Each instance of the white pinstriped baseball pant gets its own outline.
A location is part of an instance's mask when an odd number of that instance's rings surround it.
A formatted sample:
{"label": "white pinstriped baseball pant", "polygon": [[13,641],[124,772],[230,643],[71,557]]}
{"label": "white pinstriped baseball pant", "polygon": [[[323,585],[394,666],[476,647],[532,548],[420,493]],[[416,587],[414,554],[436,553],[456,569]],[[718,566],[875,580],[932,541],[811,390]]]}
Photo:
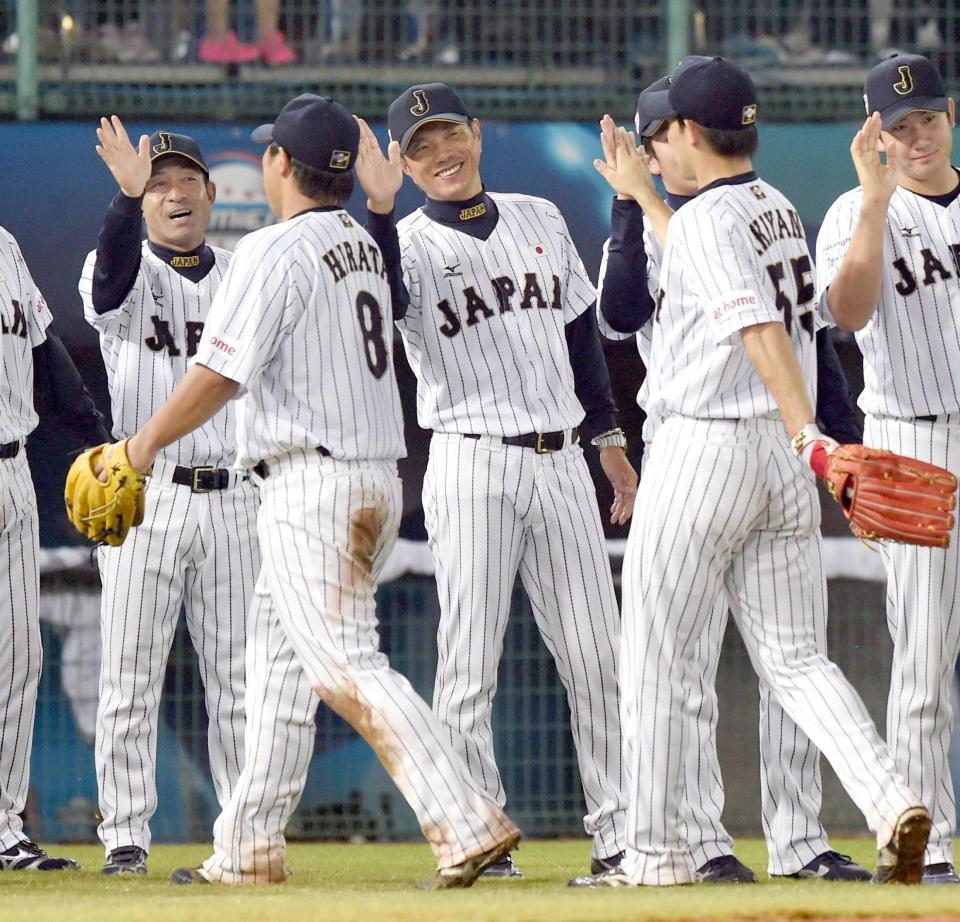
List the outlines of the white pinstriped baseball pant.
{"label": "white pinstriped baseball pant", "polygon": [[828,759],[881,845],[889,841],[899,814],[920,801],[900,775],[857,693],[823,652],[824,641],[817,626],[825,624],[826,590],[822,567],[818,499],[813,477],[794,457],[779,419],[712,421],[670,417],[660,429],[641,483],[625,558],[621,675],[628,772],[632,782],[626,870],[637,884],[666,885],[694,882],[695,865],[685,838],[685,768],[697,718],[689,707],[688,688],[698,679],[696,648],[721,589],[725,594],[755,668],[778,701]]}
{"label": "white pinstriped baseball pant", "polygon": [[465,438],[459,434],[433,434],[423,492],[425,520],[435,564],[441,614],[438,629],[439,657],[433,708],[443,724],[449,740],[469,766],[473,780],[502,805],[508,800],[494,758],[491,712],[513,588],[519,571],[541,636],[554,659],[568,696],[572,729],[587,809],[583,827],[593,840],[594,857],[617,855],[625,846],[626,803],[619,722],[616,655],[618,643],[619,616],[594,486],[579,444],[541,455],[531,448],[504,445],[498,437]]}
{"label": "white pinstriped baseball pant", "polygon": [[22,447],[16,458],[0,460],[0,676],[4,677],[0,683],[0,850],[11,848],[24,838],[21,814],[25,806],[28,788],[36,702],[42,664],[39,618],[38,516],[34,488],[25,451]]}
{"label": "white pinstriped baseball pant", "polygon": [[[894,544],[880,544],[880,551],[887,573],[887,623],[894,646],[886,734],[897,764],[932,815],[933,823],[926,854],[926,863],[954,862],[953,835],[958,821],[948,754],[951,736],[955,722],[954,701],[955,670],[960,650],[960,529],[955,524],[949,548],[943,549]],[[890,450],[936,464],[960,476],[960,414],[951,414],[932,422],[866,417],[865,444]]]}
{"label": "white pinstriped baseball pant", "polygon": [[367,740],[413,810],[441,868],[454,866],[502,841],[516,829],[497,804],[473,784],[461,759],[453,752],[429,707],[380,652],[374,599],[378,576],[396,540],[401,509],[401,488],[394,461],[345,462],[298,450],[270,462],[270,476],[261,481],[262,503],[258,525],[263,561],[251,615],[247,679],[246,763],[233,795],[214,827],[214,854],[202,866],[209,878],[227,883],[277,882],[286,879],[284,827],[300,800],[313,747],[315,710],[320,699],[347,721]]}

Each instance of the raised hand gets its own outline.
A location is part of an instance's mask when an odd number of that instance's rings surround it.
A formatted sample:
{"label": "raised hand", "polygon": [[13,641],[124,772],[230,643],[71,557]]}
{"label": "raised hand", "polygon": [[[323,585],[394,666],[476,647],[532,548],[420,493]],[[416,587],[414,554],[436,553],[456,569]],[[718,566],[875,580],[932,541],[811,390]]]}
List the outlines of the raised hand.
{"label": "raised hand", "polygon": [[141,197],[152,172],[150,157],[148,134],[141,135],[137,149],[134,148],[119,117],[114,115],[109,118],[103,117],[97,130],[97,136],[100,142],[96,147],[96,152],[107,166],[124,194],[133,198]]}
{"label": "raised hand", "polygon": [[388,154],[384,156],[376,137],[364,119],[355,117],[360,129],[360,135],[356,168],[356,175],[368,199],[367,205],[370,210],[376,213],[386,214],[393,210],[395,197],[402,185],[404,177],[398,141],[391,141],[388,147]]}
{"label": "raised hand", "polygon": [[643,153],[637,149],[632,132],[628,132],[622,128],[613,128],[612,141],[608,133],[605,137],[602,126],[601,141],[604,148],[605,160],[594,160],[594,166],[620,198],[633,199],[642,205],[659,197],[653,178],[646,164]]}
{"label": "raised hand", "polygon": [[[897,187],[900,177],[900,165],[896,152],[896,144],[885,145],[881,132],[881,116],[875,112],[866,119],[863,126],[855,136],[850,148],[853,161],[863,192],[864,198],[888,203]],[[882,154],[886,154],[886,162],[883,161]]]}

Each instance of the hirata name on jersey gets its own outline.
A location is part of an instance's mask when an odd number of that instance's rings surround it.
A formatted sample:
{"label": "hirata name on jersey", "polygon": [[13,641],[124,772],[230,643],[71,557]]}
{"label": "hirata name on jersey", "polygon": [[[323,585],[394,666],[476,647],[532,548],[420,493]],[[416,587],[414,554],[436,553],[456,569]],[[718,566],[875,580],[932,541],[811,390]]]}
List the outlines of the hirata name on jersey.
{"label": "hirata name on jersey", "polygon": [[335,283],[344,280],[349,273],[362,272],[371,272],[383,278],[386,278],[386,266],[382,259],[379,247],[374,242],[357,239],[352,242],[346,241],[340,242],[323,254],[323,260],[331,271]]}

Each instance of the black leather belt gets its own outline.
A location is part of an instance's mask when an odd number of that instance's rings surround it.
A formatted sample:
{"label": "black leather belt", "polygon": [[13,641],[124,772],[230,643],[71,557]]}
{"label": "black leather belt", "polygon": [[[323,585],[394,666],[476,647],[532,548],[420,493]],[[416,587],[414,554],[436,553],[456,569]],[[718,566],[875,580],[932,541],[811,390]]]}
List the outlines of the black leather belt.
{"label": "black leather belt", "polygon": [[[263,479],[270,477],[270,468],[265,460],[261,460],[252,468],[253,472]],[[320,457],[331,457],[331,452],[323,446],[317,446],[316,450]]]}
{"label": "black leather belt", "polygon": [[21,445],[19,441],[12,442],[0,445],[0,459],[5,460],[15,458],[19,453]]}
{"label": "black leather belt", "polygon": [[[579,440],[579,433],[576,429],[541,433],[531,433],[507,437],[495,437],[505,445],[534,448],[537,453],[547,453],[559,450],[564,447],[566,436],[570,436],[570,444],[576,444]],[[464,438],[477,439],[481,438],[481,434],[464,434]]]}
{"label": "black leather belt", "polygon": [[198,466],[199,467],[189,467],[177,465],[174,470],[171,480],[176,484],[190,487],[193,493],[204,493],[226,489],[230,487],[231,478],[229,469]]}

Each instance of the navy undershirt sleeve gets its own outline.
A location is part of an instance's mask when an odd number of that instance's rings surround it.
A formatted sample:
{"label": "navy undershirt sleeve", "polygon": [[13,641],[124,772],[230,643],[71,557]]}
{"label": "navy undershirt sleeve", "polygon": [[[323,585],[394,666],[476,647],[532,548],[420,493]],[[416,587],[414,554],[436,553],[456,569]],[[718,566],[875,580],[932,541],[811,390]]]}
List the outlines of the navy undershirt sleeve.
{"label": "navy undershirt sleeve", "polygon": [[649,294],[647,278],[647,257],[643,240],[644,226],[642,209],[635,201],[613,199],[611,211],[611,235],[607,251],[606,265],[600,296],[600,309],[605,321],[618,333],[636,333],[650,318],[655,310],[654,298]]}
{"label": "navy undershirt sleeve", "polygon": [[111,436],[104,424],[104,418],[97,408],[64,344],[48,326],[45,342],[33,348],[35,406],[39,414],[53,413],[59,421],[82,439],[85,446],[89,447],[111,441]]}
{"label": "navy undershirt sleeve", "polygon": [[816,335],[818,367],[816,412],[825,433],[842,444],[863,443],[862,426],[854,408],[849,386],[834,345],[830,328],[823,328]]}
{"label": "navy undershirt sleeve", "polygon": [[586,414],[582,426],[588,439],[617,427],[617,410],[613,399],[609,375],[601,344],[595,313],[595,305],[564,326],[571,366],[573,372],[575,392]]}
{"label": "navy undershirt sleeve", "polygon": [[368,210],[368,214],[366,228],[379,247],[386,267],[388,283],[390,288],[393,305],[393,320],[399,320],[405,316],[409,302],[409,295],[403,280],[399,243],[393,211],[387,214],[378,214]]}
{"label": "navy undershirt sleeve", "polygon": [[109,205],[98,239],[92,285],[92,299],[95,312],[102,314],[120,307],[130,292],[136,279],[141,259],[142,221],[141,199],[129,197],[119,191]]}

